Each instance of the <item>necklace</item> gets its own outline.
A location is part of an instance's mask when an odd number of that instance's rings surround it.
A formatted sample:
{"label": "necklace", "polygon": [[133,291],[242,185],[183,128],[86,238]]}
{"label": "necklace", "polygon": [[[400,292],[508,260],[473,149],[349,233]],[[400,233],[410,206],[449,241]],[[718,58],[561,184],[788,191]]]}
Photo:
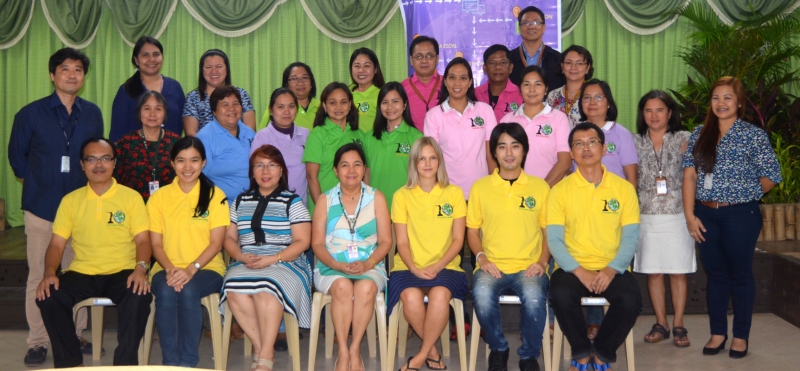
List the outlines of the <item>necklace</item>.
{"label": "necklace", "polygon": [[571,100],[568,98],[569,94],[567,87],[567,85],[564,86],[565,106],[565,112],[568,116],[577,99],[581,92],[581,88],[580,90],[579,88]]}

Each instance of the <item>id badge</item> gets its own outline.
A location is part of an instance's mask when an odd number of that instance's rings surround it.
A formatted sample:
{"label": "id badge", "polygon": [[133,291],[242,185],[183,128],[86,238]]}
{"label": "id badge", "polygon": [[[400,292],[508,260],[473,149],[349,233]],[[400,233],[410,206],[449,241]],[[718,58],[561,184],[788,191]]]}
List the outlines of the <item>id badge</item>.
{"label": "id badge", "polygon": [[655,179],[657,195],[666,195],[668,192],[667,184],[667,180],[666,177],[657,177]]}
{"label": "id badge", "polygon": [[61,172],[64,173],[69,173],[70,171],[70,157],[68,156],[62,156],[61,161]]}
{"label": "id badge", "polygon": [[356,244],[354,243],[349,243],[351,244],[347,244],[348,258],[348,260],[353,261],[357,260],[358,258],[358,248]]}
{"label": "id badge", "polygon": [[152,181],[148,183],[149,187],[149,192],[151,195],[156,191],[159,189],[159,181]]}
{"label": "id badge", "polygon": [[709,190],[711,190],[713,185],[713,174],[705,174],[704,179],[704,183],[703,185],[704,189]]}

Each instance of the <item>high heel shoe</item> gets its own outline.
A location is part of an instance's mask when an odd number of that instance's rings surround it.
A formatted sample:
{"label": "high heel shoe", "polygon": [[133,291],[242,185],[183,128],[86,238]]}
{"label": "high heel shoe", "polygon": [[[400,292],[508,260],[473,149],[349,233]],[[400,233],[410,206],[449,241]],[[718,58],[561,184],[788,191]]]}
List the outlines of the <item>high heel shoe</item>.
{"label": "high heel shoe", "polygon": [[726,334],[722,343],[718,346],[714,348],[704,347],[703,348],[703,355],[715,355],[725,348],[725,345],[728,339],[728,338],[727,334]]}
{"label": "high heel shoe", "polygon": [[743,351],[739,351],[731,349],[729,351],[729,357],[732,358],[737,359],[745,357],[747,355],[749,347],[749,340],[745,339],[746,343],[746,347]]}

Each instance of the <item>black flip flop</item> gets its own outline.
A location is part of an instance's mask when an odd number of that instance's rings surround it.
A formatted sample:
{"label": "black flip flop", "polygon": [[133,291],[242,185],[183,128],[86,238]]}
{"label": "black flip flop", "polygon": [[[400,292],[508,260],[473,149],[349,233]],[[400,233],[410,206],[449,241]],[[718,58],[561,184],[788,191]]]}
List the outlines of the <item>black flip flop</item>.
{"label": "black flip flop", "polygon": [[426,358],[426,366],[429,370],[436,371],[446,370],[447,366],[445,364],[443,368],[431,368],[430,363],[442,364],[442,357],[440,353],[440,356],[438,360],[435,360],[430,358]]}

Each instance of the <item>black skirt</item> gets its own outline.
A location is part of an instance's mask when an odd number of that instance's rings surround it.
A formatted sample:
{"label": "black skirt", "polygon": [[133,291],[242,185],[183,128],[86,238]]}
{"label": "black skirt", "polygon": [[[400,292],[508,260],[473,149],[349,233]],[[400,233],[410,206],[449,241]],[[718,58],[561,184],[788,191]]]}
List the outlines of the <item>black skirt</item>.
{"label": "black skirt", "polygon": [[391,272],[388,282],[388,300],[387,315],[390,315],[394,307],[400,299],[400,294],[407,288],[426,288],[440,286],[447,288],[451,292],[452,298],[464,301],[467,293],[466,273],[447,269],[442,269],[433,280],[428,280],[422,279],[407,270]]}

